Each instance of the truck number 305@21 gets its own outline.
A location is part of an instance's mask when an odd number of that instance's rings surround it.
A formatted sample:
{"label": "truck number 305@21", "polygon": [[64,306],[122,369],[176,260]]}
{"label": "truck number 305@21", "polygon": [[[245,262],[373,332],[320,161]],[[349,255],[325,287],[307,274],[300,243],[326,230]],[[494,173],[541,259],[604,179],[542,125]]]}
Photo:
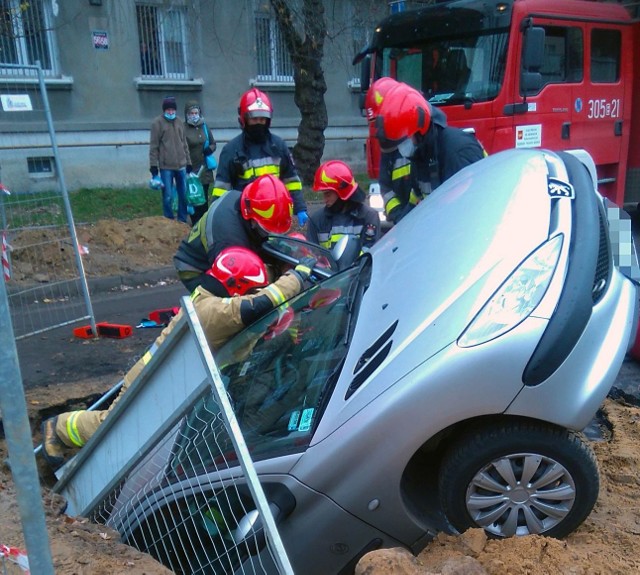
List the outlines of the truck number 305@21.
{"label": "truck number 305@21", "polygon": [[589,119],[610,118],[616,118],[620,116],[621,107],[621,103],[620,99],[613,99],[609,101],[605,99],[590,99],[588,102],[588,111],[587,116]]}

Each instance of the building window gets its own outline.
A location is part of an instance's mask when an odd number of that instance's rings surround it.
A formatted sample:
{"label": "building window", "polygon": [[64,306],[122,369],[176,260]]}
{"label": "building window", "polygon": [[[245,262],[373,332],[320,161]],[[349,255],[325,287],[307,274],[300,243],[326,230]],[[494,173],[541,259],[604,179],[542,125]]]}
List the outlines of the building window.
{"label": "building window", "polygon": [[28,172],[30,175],[47,176],[52,176],[54,172],[54,162],[52,157],[27,157],[27,162]]}
{"label": "building window", "polygon": [[54,52],[54,39],[51,22],[51,0],[31,0],[27,3],[23,0],[0,0],[0,63],[18,65],[34,65],[39,61],[44,72],[49,75],[55,73]]}
{"label": "building window", "polygon": [[283,36],[275,19],[266,14],[257,14],[256,19],[256,28],[257,82],[293,82],[293,66]]}
{"label": "building window", "polygon": [[188,79],[186,46],[185,9],[176,7],[166,8],[143,4],[137,4],[136,9],[137,24],[140,47],[140,56],[141,76],[151,78],[174,79]]}

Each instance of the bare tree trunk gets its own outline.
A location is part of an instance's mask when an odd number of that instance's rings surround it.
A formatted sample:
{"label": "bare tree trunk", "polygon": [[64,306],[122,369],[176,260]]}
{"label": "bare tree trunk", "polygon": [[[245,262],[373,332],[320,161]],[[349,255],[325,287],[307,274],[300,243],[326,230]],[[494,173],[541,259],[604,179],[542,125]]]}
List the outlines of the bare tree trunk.
{"label": "bare tree trunk", "polygon": [[300,176],[306,184],[311,184],[316,170],[320,164],[324,148],[325,140],[324,131],[328,124],[328,119],[324,95],[327,89],[322,63],[324,52],[324,43],[327,31],[322,0],[303,0],[302,25],[304,36],[300,35],[296,29],[291,8],[285,0],[269,0],[275,12],[278,24],[287,44],[294,68],[294,80],[295,84],[294,101],[301,114],[301,120],[298,130],[298,139],[292,153]]}

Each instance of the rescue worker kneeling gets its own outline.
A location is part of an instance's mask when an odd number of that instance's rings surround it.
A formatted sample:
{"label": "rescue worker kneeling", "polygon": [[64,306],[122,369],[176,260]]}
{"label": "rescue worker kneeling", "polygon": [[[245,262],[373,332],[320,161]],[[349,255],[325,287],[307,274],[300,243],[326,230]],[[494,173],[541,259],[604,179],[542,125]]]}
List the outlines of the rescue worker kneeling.
{"label": "rescue worker kneeling", "polygon": [[[207,273],[232,297],[217,297],[199,285],[191,295],[197,315],[211,349],[215,351],[234,335],[273,309],[302,291],[316,262],[314,258],[303,258],[297,266],[283,274],[274,282],[269,284],[266,266],[257,254],[244,247],[233,247],[222,250]],[[125,374],[121,390],[109,409],[100,411],[81,410],[63,413],[44,421],[42,425],[43,445],[43,455],[53,470],[59,468],[72,453],[70,449],[83,447],[126,391],[137,378],[156,351],[171,332],[182,314],[182,309],[171,321],[140,360]]]}

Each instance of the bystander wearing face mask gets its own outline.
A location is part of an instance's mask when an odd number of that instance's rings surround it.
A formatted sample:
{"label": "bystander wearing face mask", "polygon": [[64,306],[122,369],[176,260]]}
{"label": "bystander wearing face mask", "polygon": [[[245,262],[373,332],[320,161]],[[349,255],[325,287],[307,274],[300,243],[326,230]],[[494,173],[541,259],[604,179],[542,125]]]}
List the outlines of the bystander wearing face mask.
{"label": "bystander wearing face mask", "polygon": [[197,125],[200,119],[200,114],[198,110],[196,109],[192,109],[194,110],[190,110],[187,114],[187,121],[189,124],[194,126]]}

